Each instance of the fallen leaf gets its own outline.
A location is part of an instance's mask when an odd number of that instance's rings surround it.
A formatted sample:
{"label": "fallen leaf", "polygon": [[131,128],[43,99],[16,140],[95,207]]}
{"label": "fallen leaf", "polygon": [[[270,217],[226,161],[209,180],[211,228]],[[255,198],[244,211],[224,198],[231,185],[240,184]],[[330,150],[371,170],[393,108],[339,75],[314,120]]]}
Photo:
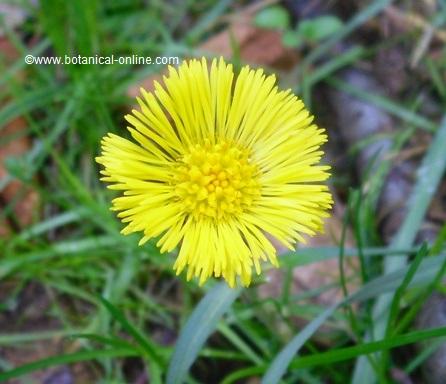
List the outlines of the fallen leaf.
{"label": "fallen leaf", "polygon": [[[244,12],[239,13],[236,17],[232,17],[227,27],[222,31],[214,35],[200,45],[197,50],[209,55],[222,56],[229,59],[233,56],[234,41],[240,53],[242,61],[249,64],[269,67],[276,70],[289,71],[298,63],[299,58],[295,50],[283,46],[281,39],[281,33],[277,31],[262,29],[258,28],[253,25],[253,9],[250,8]],[[162,74],[155,74],[143,80],[138,84],[128,89],[128,95],[133,98],[140,94],[140,86],[148,91],[152,91],[154,88],[153,82],[162,80]]]}
{"label": "fallen leaf", "polygon": [[[13,179],[0,193],[0,203],[3,208],[13,201],[14,207],[13,206],[14,215],[17,221],[13,223],[7,218],[0,220],[0,236],[5,237],[11,232],[11,224],[17,225],[21,227],[29,225],[32,221],[38,204],[38,194],[33,190],[25,185],[17,179]],[[0,143],[5,143],[0,146],[0,180],[7,176],[6,161],[9,157],[19,157],[24,155],[31,147],[31,140],[26,132],[27,128],[26,122],[21,116],[12,120],[1,128],[0,133]],[[17,59],[18,53],[15,48],[6,37],[0,37],[0,54],[6,62],[12,62]],[[4,105],[9,101],[3,98],[0,102],[0,106]],[[14,201],[18,197],[20,201]]]}

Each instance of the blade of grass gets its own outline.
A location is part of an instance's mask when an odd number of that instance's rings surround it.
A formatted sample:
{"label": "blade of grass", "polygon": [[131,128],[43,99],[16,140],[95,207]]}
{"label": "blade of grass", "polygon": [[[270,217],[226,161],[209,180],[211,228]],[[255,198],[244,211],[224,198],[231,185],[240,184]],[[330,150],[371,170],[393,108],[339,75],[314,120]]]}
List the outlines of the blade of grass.
{"label": "blade of grass", "polygon": [[231,4],[233,0],[219,0],[216,4],[209,12],[201,17],[198,23],[196,23],[194,27],[189,31],[185,38],[185,40],[191,44],[191,45],[197,42],[202,34],[212,25],[215,21]]}
{"label": "blade of grass", "polygon": [[403,281],[396,291],[391,304],[390,309],[386,330],[386,336],[390,336],[395,330],[394,326],[396,321],[401,299],[404,292],[413,278],[421,263],[423,259],[428,253],[428,249],[426,244],[423,244],[413,261],[410,265],[408,272],[404,278]]}
{"label": "blade of grass", "polygon": [[237,352],[235,352],[231,350],[221,350],[209,348],[203,348],[200,353],[200,356],[205,357],[216,359],[228,360],[232,360],[249,361],[249,359],[245,354]]}
{"label": "blade of grass", "polygon": [[103,297],[100,296],[99,299],[104,306],[109,312],[115,320],[119,322],[125,331],[126,330],[142,348],[150,359],[151,359],[161,366],[164,365],[157,351],[157,347],[134,326],[129,321],[120,310]]}
{"label": "blade of grass", "polygon": [[22,376],[38,370],[45,369],[54,366],[98,359],[108,358],[125,357],[136,356],[139,354],[133,349],[120,348],[116,349],[105,349],[86,351],[79,352],[58,356],[48,358],[29,363],[8,371],[0,373],[0,381],[5,381],[13,378]]}
{"label": "blade of grass", "polygon": [[[339,249],[339,263],[338,261],[339,269],[339,278],[342,291],[344,298],[349,296],[345,273],[344,263],[345,255],[345,243],[347,228],[351,220],[350,217],[354,211],[353,208],[353,201],[357,200],[358,195],[358,191],[350,191],[347,206],[348,207],[345,212],[342,224],[341,235]],[[347,313],[351,329],[358,338],[360,332],[357,320],[352,308],[349,304],[347,307]],[[363,283],[366,281],[363,277]],[[362,254],[361,250],[359,253]]]}
{"label": "blade of grass", "polygon": [[432,82],[437,91],[440,95],[444,102],[445,100],[446,102],[446,85],[443,79],[442,78],[441,73],[437,65],[432,59],[428,58],[426,60],[427,68],[432,80]]}
{"label": "blade of grass", "polygon": [[[391,292],[399,286],[408,272],[409,268],[405,267],[401,268],[386,275],[381,276],[372,280],[366,284],[360,289],[343,300],[335,304],[328,308],[302,329],[282,350],[274,359],[262,380],[262,384],[274,384],[279,382],[286,371],[289,365],[301,348],[325,321],[339,308],[351,302],[361,302],[380,295],[386,292]],[[435,261],[431,258],[423,260],[410,285],[420,284],[421,281],[426,284],[431,280],[439,266],[444,262],[446,255],[435,257]]]}
{"label": "blade of grass", "polygon": [[246,378],[256,376],[263,373],[266,369],[266,365],[262,365],[258,366],[245,368],[240,369],[234,372],[233,372],[225,377],[221,384],[231,384],[236,382],[240,382],[240,380]]}
{"label": "blade of grass", "polygon": [[122,239],[116,236],[111,236],[105,235],[103,236],[96,236],[79,240],[73,240],[61,242],[51,245],[45,249],[21,254],[16,254],[0,261],[0,279],[4,278],[22,266],[29,263],[56,258],[62,256],[84,252],[91,250],[96,250],[102,247],[107,247],[119,246],[119,244],[123,244]]}
{"label": "blade of grass", "polygon": [[434,277],[431,279],[429,284],[425,291],[424,291],[413,305],[412,304],[406,313],[402,316],[395,327],[394,331],[395,335],[403,330],[412,323],[414,319],[419,312],[421,308],[429,297],[440,284],[445,274],[446,270],[446,260],[440,265]]}
{"label": "blade of grass", "polygon": [[[417,172],[417,180],[407,205],[408,212],[404,221],[398,232],[392,242],[389,248],[401,248],[411,246],[421,225],[428,207],[443,175],[446,168],[446,157],[444,154],[444,150],[446,143],[446,116],[444,116],[439,128],[432,140],[432,142]],[[387,293],[378,298],[373,309],[374,325],[373,339],[379,339],[384,336],[393,296],[393,293]],[[370,384],[376,381],[376,375],[368,363],[364,358],[359,358],[356,364],[352,384]],[[387,258],[384,261],[384,271],[388,273],[399,269],[405,265],[407,256],[403,254],[397,257]]]}
{"label": "blade of grass", "polygon": [[425,349],[420,352],[415,356],[411,362],[407,364],[404,370],[408,375],[418,367],[430,356],[439,348],[442,343],[444,343],[444,341],[441,337],[441,339],[434,340],[431,344],[425,347]]}
{"label": "blade of grass", "polygon": [[178,339],[168,368],[166,384],[178,384],[183,383],[191,366],[200,352],[202,347],[209,336],[216,328],[218,322],[222,316],[230,307],[239,295],[242,289],[233,289],[228,287],[226,283],[219,283],[212,288],[204,297],[196,307],[183,328],[182,329]]}
{"label": "blade of grass", "polygon": [[[291,252],[287,252],[282,255],[280,259],[281,267],[294,267],[307,265],[312,263],[326,260],[340,256],[339,255],[339,247],[315,247],[313,248],[304,248]],[[362,253],[365,258],[384,256],[389,257],[401,255],[402,253],[407,254],[413,254],[417,252],[417,247],[396,249],[390,249],[387,247],[368,247],[361,250]],[[347,257],[357,256],[360,250],[356,248],[344,248],[344,256]]]}
{"label": "blade of grass", "polygon": [[306,342],[317,330],[334,312],[344,301],[331,306],[324,311],[306,326],[303,329],[300,333],[293,338],[291,342],[287,344],[285,348],[276,356],[265,375],[264,375],[260,384],[274,384],[279,383],[286,371],[290,363],[296,354]]}
{"label": "blade of grass", "polygon": [[[6,28],[6,34],[10,41],[14,41],[14,45],[17,49],[21,55],[20,59],[16,60],[15,63],[8,68],[2,73],[2,77],[0,79],[0,87],[4,85],[16,77],[18,72],[22,71],[27,65],[23,59],[22,59],[26,54],[30,54],[35,57],[41,56],[49,47],[50,43],[48,39],[43,39],[35,44],[37,45],[32,47],[28,46],[25,47],[21,37],[17,37],[14,31],[9,30],[11,29]],[[37,66],[36,70],[38,74],[45,78],[46,82],[52,82],[56,80],[52,77],[49,73],[42,69]]]}
{"label": "blade of grass", "polygon": [[229,327],[225,324],[219,324],[216,329],[224,336],[240,351],[248,358],[254,363],[258,365],[264,362],[259,355],[243,340]]}
{"label": "blade of grass", "polygon": [[[428,253],[428,249],[426,244],[423,244],[414,259],[410,264],[408,272],[404,278],[401,284],[396,291],[394,296],[390,307],[390,311],[386,328],[385,335],[385,339],[389,338],[393,335],[397,334],[395,330],[397,325],[396,322],[402,296],[409,284],[413,278],[423,259]],[[384,376],[388,369],[390,357],[388,351],[385,351],[382,356],[380,367],[381,371],[380,375]],[[375,372],[376,370],[375,366],[374,368]]]}
{"label": "blade of grass", "polygon": [[0,110],[0,116],[1,128],[2,128],[13,119],[23,115],[26,113],[54,102],[57,98],[59,94],[64,94],[64,89],[55,84],[46,87],[42,87],[32,91],[28,91],[25,95],[20,97],[20,99],[11,101]]}
{"label": "blade of grass", "polygon": [[433,133],[437,128],[436,124],[433,123],[427,119],[412,111],[407,109],[387,98],[383,96],[362,91],[362,90],[334,77],[327,77],[325,80],[328,84],[340,90],[373,104],[408,123]]}
{"label": "blade of grass", "polygon": [[83,207],[79,207],[79,208],[56,215],[52,216],[47,220],[37,223],[31,227],[25,229],[18,235],[16,239],[21,241],[26,240],[54,229],[65,225],[79,220],[88,214],[88,210]]}
{"label": "blade of grass", "polygon": [[72,338],[85,339],[92,341],[112,347],[124,349],[132,349],[140,353],[140,349],[136,346],[133,345],[127,341],[116,337],[106,337],[101,335],[89,333],[81,333],[77,334],[73,334],[69,336]]}
{"label": "blade of grass", "polygon": [[[367,51],[362,47],[356,46],[332,58],[312,71],[302,73],[300,80],[294,89],[294,93],[301,94],[306,105],[310,110],[312,105],[311,92],[313,86],[335,72],[344,67],[356,61],[360,58],[364,56]],[[300,73],[301,69],[299,67],[296,71],[297,75]]]}
{"label": "blade of grass", "polygon": [[[151,375],[151,382],[154,384],[162,384],[162,374],[165,364],[159,346],[155,344],[130,322],[121,311],[102,296],[99,296],[99,299],[108,312],[133,338],[141,348],[142,356],[146,362]],[[108,322],[106,316],[103,316],[99,311],[97,319],[105,325],[106,329],[108,328],[107,324]],[[105,294],[109,294],[113,287],[112,280],[108,280],[106,285],[107,287]],[[113,277],[113,272],[111,271],[109,277]]]}
{"label": "blade of grass", "polygon": [[440,327],[431,329],[416,331],[377,341],[344,348],[340,348],[314,355],[297,358],[290,366],[294,369],[298,369],[311,367],[319,365],[325,365],[347,360],[354,358],[360,355],[365,355],[379,351],[391,349],[405,345],[410,344],[429,339],[437,338],[446,336],[446,327]]}
{"label": "blade of grass", "polygon": [[348,50],[335,57],[326,63],[320,66],[308,75],[308,79],[305,79],[308,87],[314,86],[317,83],[342,68],[356,61],[364,55],[367,51],[362,47],[356,46]]}
{"label": "blade of grass", "polygon": [[0,334],[0,346],[5,345],[16,345],[20,343],[27,343],[35,341],[56,338],[62,337],[69,336],[73,334],[73,330],[55,330],[53,331],[42,331],[36,332],[18,333],[4,334]]}
{"label": "blade of grass", "polygon": [[[360,190],[354,190],[349,193],[349,196],[347,206],[342,228],[339,255],[340,282],[343,291],[344,297],[348,297],[349,295],[345,278],[345,274],[343,266],[344,264],[344,247],[346,232],[349,220],[349,216],[351,216],[350,221],[359,222],[359,217],[361,208],[362,194]],[[357,225],[353,225],[356,243],[358,244],[358,256],[360,263],[360,267],[362,282],[364,285],[369,279],[366,269],[365,260],[362,248],[362,237]],[[356,311],[355,312],[350,304],[347,308],[350,327],[354,333],[356,342],[362,342],[362,338],[361,331]],[[375,367],[376,364],[372,356],[368,356],[369,363]],[[369,316],[369,311],[366,311],[367,319]]]}
{"label": "blade of grass", "polygon": [[374,0],[366,7],[365,7],[349,20],[338,32],[325,42],[319,45],[303,60],[303,64],[307,66],[324,56],[328,50],[330,50],[336,43],[344,38],[354,31],[364,23],[375,16],[394,1],[392,0]]}

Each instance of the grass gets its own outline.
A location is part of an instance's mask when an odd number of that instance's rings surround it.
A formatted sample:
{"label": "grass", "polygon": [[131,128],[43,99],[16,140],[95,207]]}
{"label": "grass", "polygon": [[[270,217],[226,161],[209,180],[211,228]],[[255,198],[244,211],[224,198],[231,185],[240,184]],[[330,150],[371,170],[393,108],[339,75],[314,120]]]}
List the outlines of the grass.
{"label": "grass", "polygon": [[[0,129],[20,116],[26,120],[26,132],[19,134],[33,137],[33,145],[24,156],[6,161],[9,175],[0,180],[1,192],[16,178],[37,192],[40,200],[33,224],[25,228],[16,228],[8,239],[0,239],[0,284],[1,288],[0,321],[11,315],[15,321],[10,331],[0,331],[0,381],[17,378],[22,382],[34,382],[30,373],[80,362],[91,373],[90,382],[107,383],[129,382],[131,375],[125,367],[136,359],[152,383],[240,382],[255,375],[265,383],[349,383],[356,365],[359,378],[367,368],[372,382],[390,382],[390,368],[401,368],[419,377],[421,364],[446,335],[445,327],[419,331],[411,325],[425,299],[442,281],[446,264],[445,231],[440,232],[436,244],[414,245],[413,241],[445,168],[442,146],[446,124],[424,114],[410,97],[391,98],[363,92],[337,79],[337,71],[370,59],[387,42],[351,48],[339,56],[330,56],[330,50],[338,41],[344,41],[392,1],[374,1],[358,11],[337,35],[307,53],[296,73],[307,80],[292,87],[309,102],[320,84],[342,90],[381,108],[394,117],[401,126],[394,139],[396,155],[419,130],[438,136],[432,140],[417,180],[409,213],[394,243],[386,246],[376,236],[374,205],[390,165],[381,163],[369,172],[375,189],[366,189],[358,181],[347,194],[348,205],[344,223],[354,231],[357,247],[337,246],[308,248],[284,254],[280,261],[285,277],[278,296],[265,298],[258,293],[265,277],[259,277],[250,289],[231,290],[223,283],[208,283],[202,288],[171,271],[174,255],[160,255],[153,241],[140,248],[136,237],[120,235],[121,226],[108,208],[114,193],[98,182],[98,168],[94,161],[101,137],[107,132],[122,132],[123,116],[133,101],[127,96],[127,88],[162,69],[158,66],[26,66],[22,59],[25,54],[44,55],[50,50],[60,57],[74,53],[153,56],[192,56],[203,39],[218,30],[220,17],[237,9],[236,1],[181,1],[178,6],[156,0],[148,6],[125,0],[111,3],[81,0],[63,3],[43,0],[40,11],[28,2],[21,2],[31,16],[22,27],[23,35],[9,29],[5,32],[20,56],[12,63],[0,62],[1,88]],[[343,275],[343,280],[333,285],[347,287],[348,281],[358,277],[361,283],[357,291],[344,290],[345,298],[329,307],[311,301],[334,286],[329,284],[297,295],[292,291],[292,270],[330,258],[339,260],[341,266],[358,253],[361,261],[358,276]],[[32,283],[42,288],[45,304],[42,315],[52,320],[53,328],[43,330],[30,321],[28,312],[21,306],[24,289]],[[444,106],[446,84],[441,75],[446,69],[442,62],[428,59],[424,85]],[[16,366],[4,356],[24,354],[37,343],[57,344],[63,338],[63,353],[50,356],[35,352],[30,363]],[[393,348],[427,340],[432,344],[402,363],[392,353]],[[0,218],[19,223],[14,211],[19,196],[1,207]],[[376,306],[384,296],[389,317],[382,324],[376,315]],[[0,147],[18,138],[0,134]],[[307,320],[305,327],[295,324],[296,315]],[[29,37],[40,36],[30,49]],[[385,331],[372,338],[373,331],[380,327]],[[407,43],[413,38],[409,33],[401,38]]]}

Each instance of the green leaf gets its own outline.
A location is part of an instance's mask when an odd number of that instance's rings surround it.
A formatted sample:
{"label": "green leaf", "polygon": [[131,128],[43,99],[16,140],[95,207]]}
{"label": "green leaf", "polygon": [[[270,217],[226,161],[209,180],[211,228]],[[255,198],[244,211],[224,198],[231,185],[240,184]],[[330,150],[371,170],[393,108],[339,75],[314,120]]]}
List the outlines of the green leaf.
{"label": "green leaf", "polygon": [[284,46],[292,48],[295,48],[299,46],[303,43],[302,35],[297,31],[293,30],[286,30],[283,34],[282,38],[282,42]]}
{"label": "green leaf", "polygon": [[273,6],[263,9],[257,13],[254,19],[254,23],[257,27],[269,29],[273,29],[284,30],[288,28],[290,24],[290,20],[288,12],[284,8],[280,6]]}
{"label": "green leaf", "polygon": [[314,42],[320,41],[340,31],[343,26],[343,22],[335,16],[327,15],[326,16],[322,16],[311,19],[304,20],[299,23],[297,31],[304,39]]}
{"label": "green leaf", "polygon": [[212,288],[204,297],[196,307],[183,328],[177,341],[169,366],[167,374],[167,384],[178,384],[183,383],[187,375],[189,369],[195,360],[208,337],[216,328],[218,322],[222,316],[230,307],[242,290],[230,288],[226,283],[219,283]]}

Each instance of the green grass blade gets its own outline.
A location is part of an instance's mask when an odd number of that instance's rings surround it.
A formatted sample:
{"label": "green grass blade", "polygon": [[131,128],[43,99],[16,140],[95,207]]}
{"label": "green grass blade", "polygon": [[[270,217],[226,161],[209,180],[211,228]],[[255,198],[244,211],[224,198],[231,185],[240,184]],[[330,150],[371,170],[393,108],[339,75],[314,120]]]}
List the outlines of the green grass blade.
{"label": "green grass blade", "polygon": [[142,332],[129,322],[129,321],[120,310],[103,297],[99,297],[99,299],[104,306],[110,313],[121,325],[135,340],[143,349],[151,360],[155,361],[158,365],[162,365],[162,361],[158,353],[155,345],[147,338],[142,334]]}
{"label": "green grass blade", "polygon": [[399,320],[393,331],[396,334],[411,324],[412,324],[415,318],[421,309],[423,305],[429,297],[440,284],[446,271],[446,259],[442,265],[438,268],[435,276],[430,281],[429,285],[423,293],[419,297],[410,307]]}
{"label": "green grass blade", "polygon": [[321,44],[308,55],[304,60],[304,65],[307,66],[320,58],[338,42],[350,34],[368,20],[375,16],[385,8],[392,3],[392,0],[374,0],[366,7],[365,7],[346,23],[342,29],[325,42]]}
{"label": "green grass blade", "polygon": [[243,339],[226,324],[221,324],[217,326],[218,331],[224,336],[240,351],[248,358],[254,363],[258,365],[263,363],[261,358]]}
{"label": "green grass blade", "polygon": [[41,331],[22,333],[24,332],[16,333],[11,333],[7,334],[3,333],[0,334],[0,348],[3,346],[12,345],[17,346],[22,343],[29,343],[42,340],[56,338],[71,336],[75,331],[68,329],[66,330]]}
{"label": "green grass blade", "polygon": [[51,85],[39,89],[27,92],[25,96],[21,96],[20,99],[12,101],[0,109],[0,131],[13,119],[26,114],[36,109],[45,106],[46,104],[53,103],[54,101],[61,92],[61,86]]}
{"label": "green grass blade", "polygon": [[[408,209],[407,215],[403,223],[390,246],[392,248],[401,248],[411,246],[421,225],[429,205],[444,173],[446,168],[446,157],[444,154],[444,150],[446,143],[446,115],[442,121],[438,130],[433,138],[430,146],[418,170],[416,183],[407,205]],[[393,296],[393,292],[389,292],[379,297],[373,309],[374,323],[374,339],[380,339],[384,336]],[[368,363],[365,359],[361,358],[356,363],[352,384],[370,384],[376,382],[376,376]],[[402,255],[385,259],[384,266],[385,272],[388,273],[399,269],[406,264],[406,255]]]}
{"label": "green grass blade", "polygon": [[85,351],[42,359],[16,368],[5,372],[0,373],[0,382],[2,382],[10,379],[28,374],[34,371],[49,368],[49,367],[89,360],[105,358],[126,357],[139,355],[134,349],[121,349],[106,349]]}
{"label": "green grass blade", "polygon": [[98,250],[102,247],[117,247],[122,244],[122,240],[115,236],[103,235],[105,236],[98,236],[90,237],[79,240],[62,241],[51,245],[43,249],[7,257],[0,261],[0,280],[6,277],[11,273],[19,269],[24,265],[31,263],[47,261],[62,256],[67,257],[72,254],[94,250]]}
{"label": "green grass blade", "polygon": [[70,337],[74,339],[76,338],[79,339],[85,339],[105,345],[116,348],[127,349],[132,349],[139,352],[138,348],[127,341],[116,337],[108,337],[96,334],[90,333],[81,333],[70,335]]}
{"label": "green grass blade", "polygon": [[240,369],[232,373],[225,377],[221,384],[230,384],[240,382],[241,379],[244,379],[248,377],[256,376],[263,373],[265,371],[265,367],[266,366],[262,365],[261,366],[257,366]]}
{"label": "green grass blade", "polygon": [[446,136],[446,115],[445,115],[436,134],[433,138],[430,146],[417,173],[417,180],[410,199],[407,206],[409,210],[405,220],[395,239],[392,243],[392,248],[401,248],[410,246],[413,242],[420,226],[423,220],[428,207],[436,191],[440,181],[446,169],[446,158],[445,154]]}
{"label": "green grass blade", "polygon": [[416,331],[401,335],[395,337],[344,348],[332,350],[318,354],[299,358],[290,365],[294,369],[298,369],[311,367],[319,365],[326,365],[351,359],[361,355],[369,354],[379,351],[391,349],[429,339],[442,337],[446,337],[446,327],[440,327],[431,329]]}
{"label": "green grass blade", "polygon": [[56,215],[53,216],[47,220],[43,220],[36,224],[31,227],[27,228],[20,233],[18,237],[19,240],[28,240],[33,237],[37,236],[54,229],[79,220],[84,216],[88,216],[88,210],[83,207],[82,207]]}
{"label": "green grass blade", "polygon": [[[262,384],[273,384],[278,383],[286,371],[290,363],[296,356],[300,349],[326,320],[339,308],[344,305],[353,302],[361,302],[380,295],[386,292],[392,292],[403,282],[405,277],[409,270],[409,267],[403,267],[398,270],[383,276],[374,279],[367,283],[360,289],[343,300],[329,307],[311,322],[304,327],[302,331],[295,336],[275,358],[269,368],[262,380]],[[412,279],[409,285],[420,284],[421,281],[427,284],[435,275],[435,273],[445,260],[445,255],[424,259]]]}
{"label": "green grass blade", "polygon": [[366,92],[343,81],[334,77],[329,77],[325,79],[327,83],[343,92],[350,94],[363,100],[371,103],[402,120],[408,123],[428,131],[434,132],[438,126],[427,119],[391,100],[381,95]]}
{"label": "green grass blade", "polygon": [[423,244],[415,258],[411,264],[410,264],[408,272],[405,276],[402,283],[396,291],[391,304],[386,330],[386,336],[390,336],[395,330],[396,323],[398,311],[400,304],[401,299],[403,294],[412,280],[422,261],[424,257],[428,255],[428,249],[426,244]]}
{"label": "green grass blade", "polygon": [[216,4],[208,13],[203,16],[200,20],[189,32],[186,37],[186,41],[192,43],[196,43],[200,37],[215,21],[218,17],[222,15],[231,4],[234,0],[219,0]]}
{"label": "green grass blade", "polygon": [[[281,256],[280,261],[281,268],[297,267],[335,258],[339,256],[339,247],[317,247],[297,249],[296,251],[287,252]],[[364,257],[367,258],[383,256],[390,257],[397,256],[403,254],[415,254],[418,249],[417,247],[394,249],[390,249],[387,247],[367,247],[360,250],[357,248],[344,248],[344,257],[350,257],[357,256],[359,252],[362,252]]]}
{"label": "green grass blade", "polygon": [[169,366],[167,374],[167,384],[179,384],[184,382],[189,369],[195,360],[209,335],[216,329],[218,322],[222,316],[230,307],[240,293],[241,289],[232,289],[225,283],[219,283],[209,291],[196,307],[183,328],[177,341]]}
{"label": "green grass blade", "polygon": [[306,342],[317,330],[334,312],[342,303],[338,303],[328,308],[306,326],[304,328],[301,332],[297,334],[287,346],[278,354],[262,379],[261,384],[274,384],[278,383],[286,371],[290,363],[300,349]]}
{"label": "green grass blade", "polygon": [[408,374],[409,374],[419,367],[424,361],[428,358],[439,348],[442,343],[444,343],[444,339],[443,338],[439,338],[435,340],[434,340],[421,351],[415,356],[413,358],[406,366],[403,370]]}

